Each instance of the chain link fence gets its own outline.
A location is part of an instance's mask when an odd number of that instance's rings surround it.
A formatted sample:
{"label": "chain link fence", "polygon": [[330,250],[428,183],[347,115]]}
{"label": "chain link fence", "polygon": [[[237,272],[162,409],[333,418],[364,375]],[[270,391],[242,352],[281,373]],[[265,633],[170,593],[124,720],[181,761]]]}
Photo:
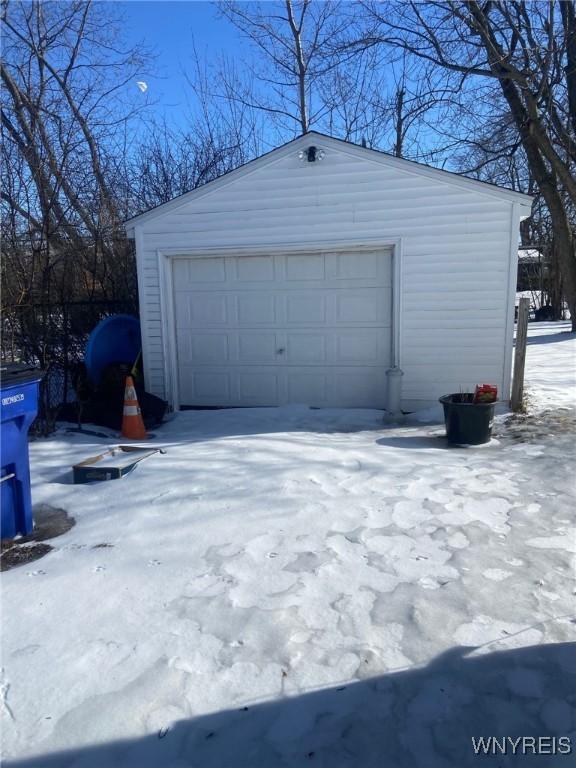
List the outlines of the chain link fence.
{"label": "chain link fence", "polygon": [[139,310],[133,301],[80,301],[22,304],[2,307],[1,355],[4,362],[20,362],[36,366],[45,372],[40,391],[39,413],[32,429],[36,434],[47,435],[54,431],[56,421],[69,404],[76,401],[75,382],[84,358],[86,344],[90,333],[102,318],[115,314],[123,313],[137,316]]}

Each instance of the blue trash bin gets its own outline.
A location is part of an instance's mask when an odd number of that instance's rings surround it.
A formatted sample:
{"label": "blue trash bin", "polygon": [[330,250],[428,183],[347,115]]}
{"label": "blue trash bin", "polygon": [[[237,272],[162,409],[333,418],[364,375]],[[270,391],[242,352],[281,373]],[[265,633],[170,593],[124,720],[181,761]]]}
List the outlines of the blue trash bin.
{"label": "blue trash bin", "polygon": [[0,476],[1,506],[0,537],[5,540],[20,534],[24,535],[32,533],[33,528],[28,445],[28,431],[37,414],[38,406],[39,384],[42,378],[42,372],[22,364],[2,364],[0,370],[0,412],[1,416],[0,435],[0,447],[1,467]]}

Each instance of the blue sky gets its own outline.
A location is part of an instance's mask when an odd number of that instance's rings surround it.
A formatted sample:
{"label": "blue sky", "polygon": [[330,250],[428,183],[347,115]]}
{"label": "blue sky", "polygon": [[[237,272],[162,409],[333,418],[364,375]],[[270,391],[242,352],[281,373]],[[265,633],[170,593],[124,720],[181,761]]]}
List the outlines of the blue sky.
{"label": "blue sky", "polygon": [[[123,30],[126,44],[131,47],[141,42],[154,49],[156,56],[153,66],[138,78],[148,83],[148,91],[145,98],[150,99],[154,117],[159,120],[165,119],[168,124],[186,130],[192,122],[194,111],[193,96],[184,73],[193,69],[193,41],[201,61],[214,64],[222,53],[233,59],[241,71],[245,61],[254,60],[255,53],[249,43],[231,23],[219,15],[216,3],[203,0],[123,0],[116,5],[126,18]],[[288,139],[292,135],[290,131],[280,134],[264,120],[264,135],[269,148]],[[434,131],[420,124],[418,136],[420,140],[429,139],[433,143]],[[379,144],[380,148],[390,151],[392,146],[389,140]],[[136,79],[132,88],[137,96]],[[292,134],[299,127],[294,123]]]}
{"label": "blue sky", "polygon": [[125,36],[129,46],[144,41],[155,50],[157,56],[151,72],[143,73],[142,78],[147,82],[151,99],[158,103],[156,109],[158,116],[165,115],[167,119],[181,125],[185,122],[187,109],[186,95],[189,90],[182,70],[191,68],[191,52],[193,39],[199,53],[214,61],[220,51],[235,52],[241,56],[246,49],[239,34],[226,20],[219,18],[215,4],[198,0],[127,0],[119,4],[126,19]]}

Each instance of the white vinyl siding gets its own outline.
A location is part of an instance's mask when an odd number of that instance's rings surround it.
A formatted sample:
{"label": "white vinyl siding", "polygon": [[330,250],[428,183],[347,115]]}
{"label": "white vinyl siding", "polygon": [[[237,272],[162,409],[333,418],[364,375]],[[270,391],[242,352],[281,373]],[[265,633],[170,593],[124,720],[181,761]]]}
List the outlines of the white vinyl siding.
{"label": "white vinyl siding", "polygon": [[[312,164],[298,160],[298,146],[278,150],[256,168],[206,187],[203,194],[135,224],[146,381],[151,392],[167,397],[165,348],[160,297],[159,254],[234,248],[268,248],[272,253],[292,244],[320,251],[326,244],[375,242],[385,246],[401,241],[402,256],[402,286],[400,323],[403,406],[407,409],[432,402],[440,395],[485,382],[496,383],[505,397],[508,391],[506,351],[510,346],[509,307],[509,277],[511,273],[511,239],[518,238],[512,211],[515,201],[498,195],[498,190],[458,184],[458,176],[419,174],[417,165],[405,170],[396,163],[375,162],[327,140],[324,160]],[[313,143],[322,146],[322,139],[316,136]]]}

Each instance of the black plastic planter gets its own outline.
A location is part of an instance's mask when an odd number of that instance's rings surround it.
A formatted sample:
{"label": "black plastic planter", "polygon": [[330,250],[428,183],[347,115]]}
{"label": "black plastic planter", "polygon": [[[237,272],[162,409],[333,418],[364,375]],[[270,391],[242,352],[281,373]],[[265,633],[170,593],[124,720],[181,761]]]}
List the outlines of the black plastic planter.
{"label": "black plastic planter", "polygon": [[438,400],[443,404],[447,438],[449,443],[463,445],[479,445],[489,442],[491,435],[492,424],[494,416],[494,403],[473,403],[474,395],[470,393],[458,393],[443,396]]}

